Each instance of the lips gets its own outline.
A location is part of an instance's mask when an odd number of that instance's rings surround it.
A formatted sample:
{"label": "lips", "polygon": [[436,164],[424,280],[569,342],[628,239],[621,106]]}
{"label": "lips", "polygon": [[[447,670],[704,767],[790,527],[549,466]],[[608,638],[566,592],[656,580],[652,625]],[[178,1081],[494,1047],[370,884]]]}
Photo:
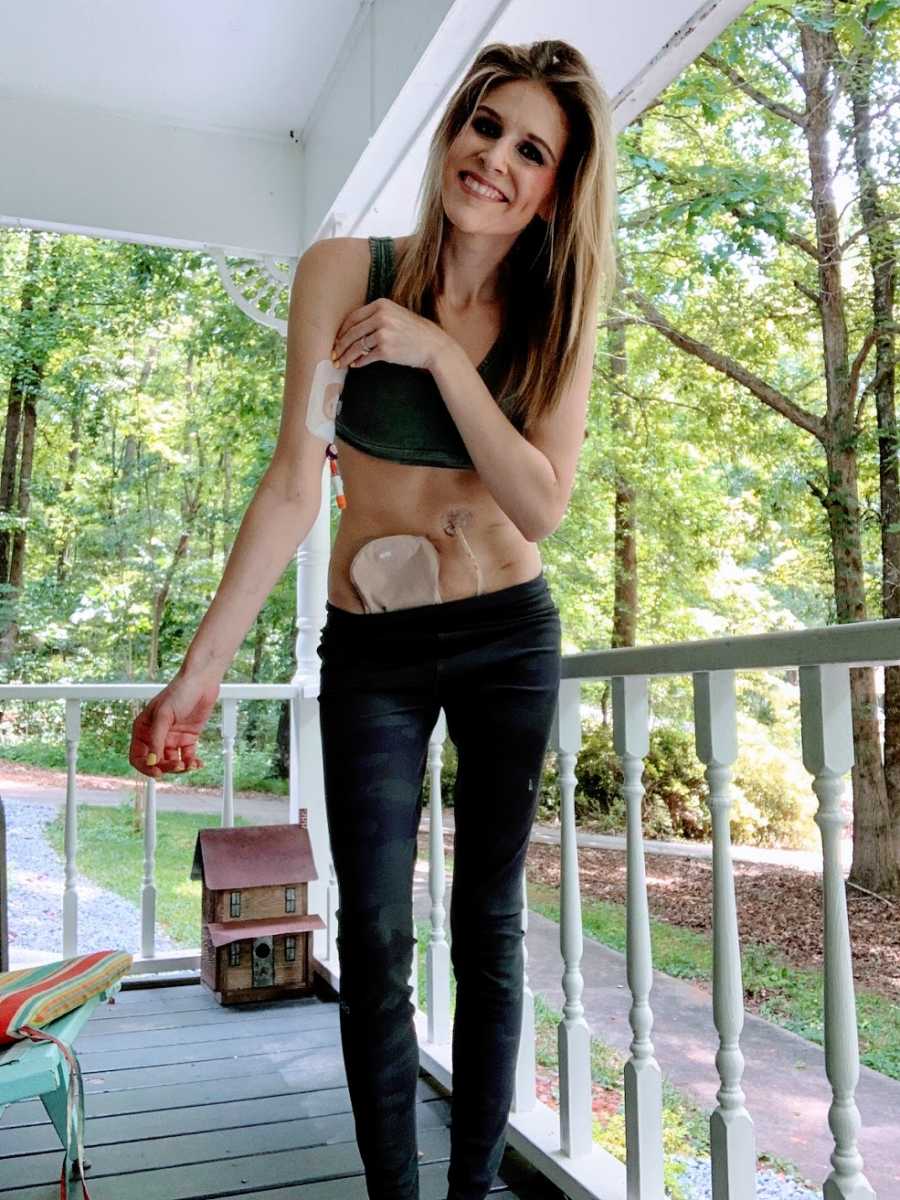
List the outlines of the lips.
{"label": "lips", "polygon": [[501,198],[505,201],[507,199],[500,189],[488,181],[484,179],[475,172],[467,169],[459,172],[459,177],[461,182],[467,174],[479,183],[489,188],[498,193]]}

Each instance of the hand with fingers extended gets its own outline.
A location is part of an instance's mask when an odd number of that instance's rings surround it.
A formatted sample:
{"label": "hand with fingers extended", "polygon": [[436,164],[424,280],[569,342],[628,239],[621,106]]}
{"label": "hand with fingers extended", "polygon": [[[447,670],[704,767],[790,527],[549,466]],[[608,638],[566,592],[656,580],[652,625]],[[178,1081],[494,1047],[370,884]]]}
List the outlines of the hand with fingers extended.
{"label": "hand with fingers extended", "polygon": [[204,766],[197,756],[198,737],[216,702],[219,690],[219,682],[178,674],[140,712],[133,723],[129,762],[137,770],[151,778],[159,778],[164,773],[182,772]]}

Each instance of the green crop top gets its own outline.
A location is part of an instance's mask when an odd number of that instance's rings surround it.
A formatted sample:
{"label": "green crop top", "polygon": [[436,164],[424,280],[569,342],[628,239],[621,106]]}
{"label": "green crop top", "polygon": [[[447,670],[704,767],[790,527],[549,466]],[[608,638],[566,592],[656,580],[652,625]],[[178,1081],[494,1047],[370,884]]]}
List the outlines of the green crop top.
{"label": "green crop top", "polygon": [[[428,370],[389,362],[377,361],[359,368],[347,370],[335,424],[335,436],[368,454],[402,463],[462,469],[474,467],[464,442],[445,404],[439,388]],[[371,259],[366,304],[381,296],[390,296],[394,275],[394,246],[392,237],[369,237]],[[496,398],[507,334],[504,328],[477,369],[492,394]]]}

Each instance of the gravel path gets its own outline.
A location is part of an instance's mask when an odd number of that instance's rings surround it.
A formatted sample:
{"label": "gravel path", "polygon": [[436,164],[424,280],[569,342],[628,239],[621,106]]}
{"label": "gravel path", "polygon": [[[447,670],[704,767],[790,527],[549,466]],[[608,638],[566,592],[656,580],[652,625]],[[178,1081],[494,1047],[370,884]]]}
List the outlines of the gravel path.
{"label": "gravel path", "polygon": [[[65,876],[63,859],[48,843],[44,835],[45,827],[57,817],[59,810],[55,805],[22,804],[4,799],[10,902],[8,918],[11,969],[45,959],[48,954],[62,958],[62,911]],[[78,953],[111,948],[122,949],[134,954],[140,954],[140,907],[97,885],[79,873],[77,877],[78,896]],[[177,949],[174,944],[158,929],[156,943],[158,951]]]}
{"label": "gravel path", "polygon": [[[756,1194],[759,1200],[819,1200],[820,1193],[809,1189],[766,1168],[756,1173]],[[683,1161],[686,1165],[679,1182],[690,1200],[712,1200],[711,1164],[709,1159],[692,1160],[679,1156],[672,1156],[678,1161]]]}

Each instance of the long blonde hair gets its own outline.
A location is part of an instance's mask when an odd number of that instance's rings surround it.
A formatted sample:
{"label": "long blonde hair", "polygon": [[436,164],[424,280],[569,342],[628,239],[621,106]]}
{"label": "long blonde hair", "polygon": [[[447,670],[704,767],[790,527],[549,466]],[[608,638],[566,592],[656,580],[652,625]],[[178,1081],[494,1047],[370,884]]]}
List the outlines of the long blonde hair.
{"label": "long blonde hair", "polygon": [[447,222],[442,201],[442,175],[448,149],[490,88],[517,79],[540,82],[550,90],[568,119],[568,141],[558,169],[553,210],[547,223],[536,215],[519,235],[501,265],[501,287],[508,306],[505,326],[520,335],[499,390],[506,414],[526,428],[541,414],[554,410],[572,377],[582,336],[589,323],[596,329],[597,307],[610,301],[615,277],[616,148],[609,101],[586,59],[576,48],[559,39],[517,45],[494,42],[483,47],[450,100],[432,139],[418,200],[417,226],[398,265],[391,298],[420,315],[435,319],[434,289],[440,285],[440,253]]}

